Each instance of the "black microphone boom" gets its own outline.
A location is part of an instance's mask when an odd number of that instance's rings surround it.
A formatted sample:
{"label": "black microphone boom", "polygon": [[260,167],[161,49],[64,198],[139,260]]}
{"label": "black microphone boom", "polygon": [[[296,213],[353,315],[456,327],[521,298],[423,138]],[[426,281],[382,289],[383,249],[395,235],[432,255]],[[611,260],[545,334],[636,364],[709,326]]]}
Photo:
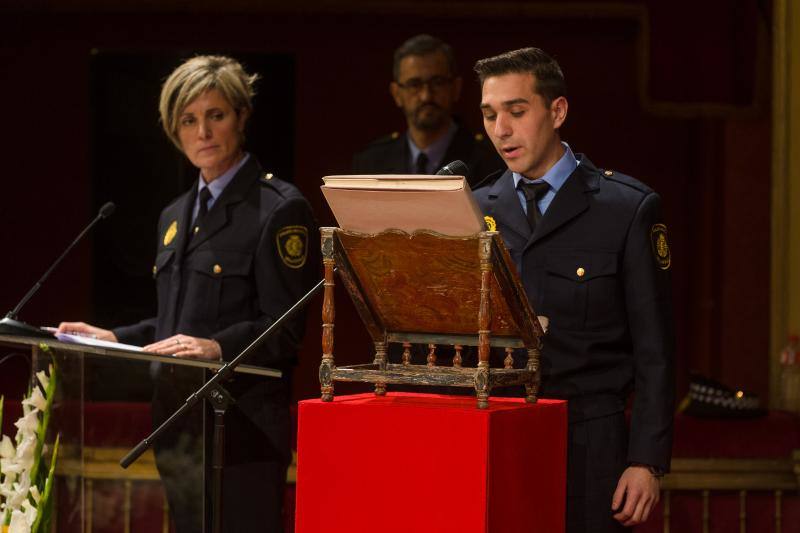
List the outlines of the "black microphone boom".
{"label": "black microphone boom", "polygon": [[447,175],[466,176],[469,171],[468,167],[463,161],[459,160],[455,160],[441,168],[435,175]]}
{"label": "black microphone boom", "polygon": [[82,238],[99,220],[107,218],[115,211],[115,204],[111,202],[107,202],[101,208],[98,214],[56,260],[44,274],[12,310],[7,313],[5,317],[0,322],[0,334],[41,337],[52,337],[52,334],[18,320],[17,320],[19,313],[23,307],[39,289],[51,273]]}

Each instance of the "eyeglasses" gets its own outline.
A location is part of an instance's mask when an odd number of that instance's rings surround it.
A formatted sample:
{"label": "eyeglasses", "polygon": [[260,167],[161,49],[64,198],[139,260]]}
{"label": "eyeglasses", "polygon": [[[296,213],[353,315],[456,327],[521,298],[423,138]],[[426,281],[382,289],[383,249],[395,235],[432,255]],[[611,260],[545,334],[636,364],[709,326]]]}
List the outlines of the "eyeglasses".
{"label": "eyeglasses", "polygon": [[396,82],[399,87],[412,93],[419,93],[426,86],[433,92],[449,86],[452,81],[453,77],[435,76],[425,80],[418,78],[412,78],[403,83]]}

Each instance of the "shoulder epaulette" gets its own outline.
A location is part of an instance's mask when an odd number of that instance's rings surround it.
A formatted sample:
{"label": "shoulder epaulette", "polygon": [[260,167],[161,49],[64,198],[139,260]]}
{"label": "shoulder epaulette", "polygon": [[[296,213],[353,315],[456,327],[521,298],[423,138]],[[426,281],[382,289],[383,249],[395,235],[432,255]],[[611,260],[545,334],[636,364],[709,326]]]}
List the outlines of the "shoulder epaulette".
{"label": "shoulder epaulette", "polygon": [[640,181],[630,176],[610,170],[602,170],[601,168],[600,172],[606,179],[617,182],[635,189],[641,192],[646,193],[652,192],[652,189]]}

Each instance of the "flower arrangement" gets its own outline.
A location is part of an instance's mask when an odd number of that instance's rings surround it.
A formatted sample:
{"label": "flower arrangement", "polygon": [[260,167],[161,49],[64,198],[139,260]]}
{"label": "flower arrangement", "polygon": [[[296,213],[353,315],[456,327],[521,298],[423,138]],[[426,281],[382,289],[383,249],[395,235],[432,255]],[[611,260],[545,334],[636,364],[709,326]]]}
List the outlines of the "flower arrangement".
{"label": "flower arrangement", "polygon": [[[14,440],[3,434],[0,443],[0,532],[5,533],[45,533],[49,531],[53,506],[52,495],[56,460],[60,437],[56,438],[49,467],[45,470],[45,439],[57,383],[57,374],[51,364],[48,371],[39,371],[27,397],[22,400],[23,415],[15,424],[17,431]],[[0,425],[2,422],[3,400],[0,396]]]}

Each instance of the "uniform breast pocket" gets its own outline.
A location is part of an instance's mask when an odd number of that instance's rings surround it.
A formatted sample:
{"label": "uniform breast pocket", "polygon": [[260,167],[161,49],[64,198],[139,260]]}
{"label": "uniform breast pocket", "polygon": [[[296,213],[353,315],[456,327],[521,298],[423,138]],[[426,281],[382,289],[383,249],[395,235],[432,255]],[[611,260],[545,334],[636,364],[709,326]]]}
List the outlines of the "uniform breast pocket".
{"label": "uniform breast pocket", "polygon": [[[192,256],[189,263],[190,278],[186,288],[185,311],[194,314],[201,314],[204,321],[214,320],[224,325],[245,319],[253,306],[252,299],[254,291],[251,273],[252,257],[250,253],[226,250],[198,250]],[[186,304],[193,305],[194,309],[187,308]]]}
{"label": "uniform breast pocket", "polygon": [[546,273],[544,291],[544,299],[545,305],[542,313],[550,318],[552,327],[577,330],[597,330],[619,323],[622,312],[621,284],[618,275],[618,255],[612,252],[579,251],[553,252],[546,257],[545,265]]}

